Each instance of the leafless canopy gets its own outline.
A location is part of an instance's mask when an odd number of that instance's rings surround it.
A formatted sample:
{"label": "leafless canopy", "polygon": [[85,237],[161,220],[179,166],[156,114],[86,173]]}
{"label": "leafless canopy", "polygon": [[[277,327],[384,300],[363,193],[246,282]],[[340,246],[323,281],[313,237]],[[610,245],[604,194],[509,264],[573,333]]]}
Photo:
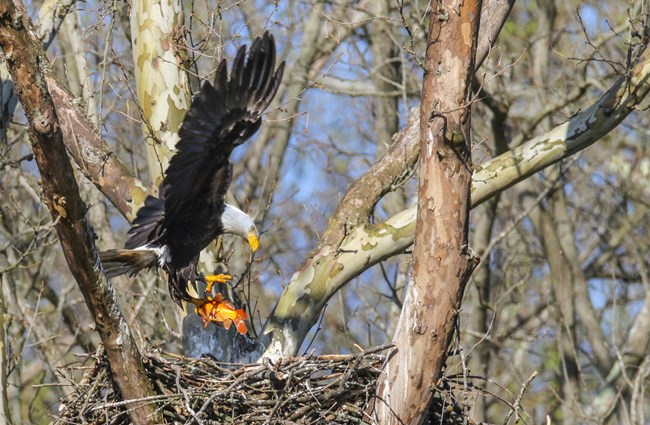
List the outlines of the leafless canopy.
{"label": "leafless canopy", "polygon": [[[102,413],[139,423],[164,417],[207,423],[217,411],[196,383],[217,389],[252,387],[258,414],[289,421],[343,414],[369,421],[376,412],[364,405],[377,379],[393,379],[395,368],[378,376],[381,359],[367,350],[396,341],[401,369],[426,398],[431,392],[474,422],[646,424],[648,420],[650,361],[650,152],[647,111],[650,71],[647,4],[642,2],[486,0],[474,3],[453,1],[349,0],[272,1],[268,0],[130,1],[14,0],[0,2],[0,416],[8,423],[44,423],[64,405],[62,419]],[[239,337],[174,307],[158,274],[145,272],[134,279],[105,279],[95,250],[121,247],[136,210],[160,182],[176,143],[178,128],[203,80],[212,80],[218,63],[268,29],[274,36],[286,72],[256,139],[236,152],[229,202],[249,212],[263,234],[255,257],[240,241],[227,237],[214,242],[201,256],[201,271],[234,274],[236,283],[220,290],[251,317],[249,337]],[[292,373],[323,391],[298,405],[311,389],[294,380],[283,397],[267,373]],[[469,280],[463,273],[424,273],[463,257],[469,271],[475,260],[469,247],[481,261]],[[261,364],[242,369],[181,359],[180,353],[196,358],[206,354],[224,362]],[[359,398],[328,405],[346,378]],[[416,334],[442,340],[441,346],[414,353]],[[417,422],[426,412],[406,406],[399,416]],[[462,151],[461,160],[441,173],[437,166]],[[333,359],[294,357],[313,352],[344,356]],[[312,372],[322,366],[334,375],[326,378]],[[92,394],[95,407],[83,403],[83,394]],[[424,188],[420,172],[433,183]],[[414,322],[398,321],[409,312]],[[121,404],[120,397],[142,402]],[[463,178],[451,181],[462,168]]]}

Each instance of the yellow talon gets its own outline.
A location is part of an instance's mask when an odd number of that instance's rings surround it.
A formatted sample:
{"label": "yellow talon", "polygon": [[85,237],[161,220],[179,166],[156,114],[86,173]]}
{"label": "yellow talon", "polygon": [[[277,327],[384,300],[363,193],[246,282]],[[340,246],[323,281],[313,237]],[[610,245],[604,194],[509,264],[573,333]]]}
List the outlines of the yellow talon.
{"label": "yellow talon", "polygon": [[207,285],[205,291],[206,293],[210,293],[212,290],[212,288],[215,283],[219,283],[223,284],[228,282],[228,281],[232,280],[232,276],[230,275],[224,274],[220,274],[218,275],[208,275],[204,277],[204,279]]}

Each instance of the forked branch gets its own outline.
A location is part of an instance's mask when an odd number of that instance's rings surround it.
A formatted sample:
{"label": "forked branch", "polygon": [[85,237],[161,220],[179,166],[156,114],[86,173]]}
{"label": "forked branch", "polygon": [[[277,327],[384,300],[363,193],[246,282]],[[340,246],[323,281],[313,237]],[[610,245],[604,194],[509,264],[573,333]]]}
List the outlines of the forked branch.
{"label": "forked branch", "polygon": [[[121,313],[113,287],[102,273],[97,252],[94,243],[94,234],[86,218],[87,208],[79,196],[79,189],[63,143],[63,136],[45,78],[48,61],[41,43],[35,40],[29,16],[20,3],[15,5],[7,1],[0,6],[0,46],[3,51],[19,97],[29,121],[32,148],[41,176],[44,200],[50,210],[66,261],[82,292],[106,349],[116,381],[125,400],[140,399],[153,393],[152,385],[146,374],[143,361],[129,328]],[[161,421],[153,404],[133,402],[130,414],[134,423],[141,424]]]}

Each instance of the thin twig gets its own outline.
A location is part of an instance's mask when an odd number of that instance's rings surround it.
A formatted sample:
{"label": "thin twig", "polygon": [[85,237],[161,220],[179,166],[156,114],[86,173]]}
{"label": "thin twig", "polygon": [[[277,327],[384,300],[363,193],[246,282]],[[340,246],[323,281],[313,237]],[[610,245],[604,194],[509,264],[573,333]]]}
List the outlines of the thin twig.
{"label": "thin twig", "polygon": [[507,414],[503,424],[506,425],[513,414],[515,415],[515,418],[517,418],[518,414],[525,391],[538,374],[538,372],[534,371],[525,382],[524,382],[511,410]]}

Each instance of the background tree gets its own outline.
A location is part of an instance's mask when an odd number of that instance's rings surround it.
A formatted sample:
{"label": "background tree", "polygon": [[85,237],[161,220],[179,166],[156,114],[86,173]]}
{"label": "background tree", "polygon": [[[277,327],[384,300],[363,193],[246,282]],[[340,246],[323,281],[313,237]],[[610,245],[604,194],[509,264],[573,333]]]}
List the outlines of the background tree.
{"label": "background tree", "polygon": [[[225,240],[217,253],[239,279],[233,294],[250,308],[258,349],[245,357],[286,356],[310,350],[348,352],[391,341],[403,306],[416,218],[416,172],[420,138],[418,106],[430,11],[429,2],[327,1],[281,3],[249,0],[241,2],[193,2],[175,17],[161,14],[153,4],[143,10],[115,2],[31,2],[27,12],[38,21],[37,35],[48,49],[53,71],[44,73],[68,152],[75,162],[81,197],[90,207],[87,214],[102,248],[120,246],[133,214],[157,177],[144,147],[164,139],[154,131],[173,133],[174,113],[152,120],[147,104],[166,95],[152,88],[146,102],[137,76],[150,62],[133,60],[142,28],[131,25],[139,9],[169,24],[166,38],[154,44],[179,55],[151,54],[150,61],[172,66],[188,83],[172,83],[171,93],[183,100],[212,74],[214,63],[268,28],[274,34],[288,67],[282,85],[259,136],[238,154],[231,200],[250,210],[264,231],[261,254],[248,265],[247,252],[237,241]],[[513,404],[523,384],[529,384],[518,414],[523,420],[577,422],[643,423],[649,414],[647,392],[650,303],[648,299],[648,180],[650,176],[644,99],[647,91],[646,19],[642,3],[558,2],[516,4],[497,0],[483,4],[472,95],[472,183],[469,243],[482,259],[453,324],[456,330],[444,372],[486,391],[473,402],[476,421],[501,422]],[[28,142],[26,109],[17,105],[14,86],[2,72],[1,179],[2,278],[0,334],[6,342],[0,358],[4,413],[17,422],[41,423],[76,376],[64,367],[96,352],[99,339],[78,287],[68,270],[54,232],[56,222],[42,202],[43,194]],[[139,347],[182,351],[182,314],[172,304],[157,274],[113,281],[122,311]],[[212,326],[203,336],[224,333]],[[233,359],[243,353],[216,353]]]}

